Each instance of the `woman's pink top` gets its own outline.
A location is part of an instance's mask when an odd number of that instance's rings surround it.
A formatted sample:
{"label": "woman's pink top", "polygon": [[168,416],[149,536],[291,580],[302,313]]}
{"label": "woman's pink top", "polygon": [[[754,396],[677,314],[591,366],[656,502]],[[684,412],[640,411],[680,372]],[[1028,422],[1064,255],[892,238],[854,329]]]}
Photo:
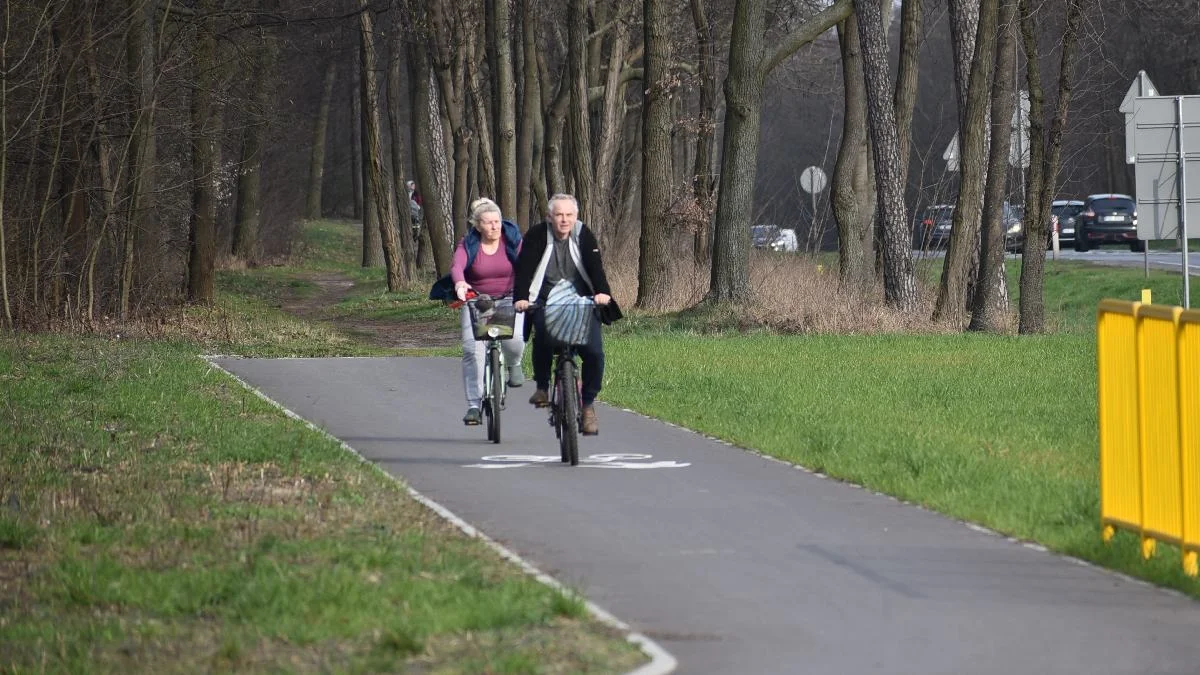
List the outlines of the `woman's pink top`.
{"label": "woman's pink top", "polygon": [[502,240],[494,254],[488,255],[484,250],[482,244],[470,268],[466,268],[467,255],[461,240],[454,252],[451,270],[451,276],[455,284],[464,280],[472,286],[477,293],[499,296],[511,293],[515,283],[515,271],[505,252],[505,247]]}

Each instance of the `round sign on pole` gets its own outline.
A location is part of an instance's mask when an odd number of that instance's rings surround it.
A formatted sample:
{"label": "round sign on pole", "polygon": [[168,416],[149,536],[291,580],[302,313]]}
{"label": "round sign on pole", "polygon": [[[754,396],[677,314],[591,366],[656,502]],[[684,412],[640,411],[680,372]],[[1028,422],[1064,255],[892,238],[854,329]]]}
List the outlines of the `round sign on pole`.
{"label": "round sign on pole", "polygon": [[801,187],[806,191],[812,194],[823,191],[826,185],[826,176],[822,169],[816,166],[810,166],[803,170],[800,179]]}

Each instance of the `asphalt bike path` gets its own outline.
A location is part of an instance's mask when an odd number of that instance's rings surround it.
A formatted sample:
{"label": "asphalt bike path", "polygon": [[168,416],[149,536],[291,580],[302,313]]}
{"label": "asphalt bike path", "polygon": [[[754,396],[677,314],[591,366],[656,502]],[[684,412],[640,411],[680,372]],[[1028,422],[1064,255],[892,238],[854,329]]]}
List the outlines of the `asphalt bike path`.
{"label": "asphalt bike path", "polygon": [[679,673],[918,674],[1190,674],[1200,673],[1200,602],[1024,545],[851,485],[840,483],[633,413],[599,405],[600,436],[580,438],[580,467],[559,464],[557,442],[544,414],[526,404],[533,383],[511,391],[502,419],[502,444],[488,443],[482,426],[464,427],[460,360],[448,358],[218,359],[214,361],[275,401],[338,438],[369,459],[655,641],[677,658]]}

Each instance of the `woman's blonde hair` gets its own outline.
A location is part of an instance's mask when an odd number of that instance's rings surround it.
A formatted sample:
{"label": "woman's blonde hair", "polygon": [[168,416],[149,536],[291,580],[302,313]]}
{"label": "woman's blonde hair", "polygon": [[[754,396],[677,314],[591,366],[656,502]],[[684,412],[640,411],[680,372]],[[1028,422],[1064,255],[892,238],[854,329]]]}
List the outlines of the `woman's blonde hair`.
{"label": "woman's blonde hair", "polygon": [[485,197],[477,199],[471,203],[469,220],[473,226],[477,226],[481,215],[485,213],[489,213],[493,212],[502,215],[500,207],[491,199]]}

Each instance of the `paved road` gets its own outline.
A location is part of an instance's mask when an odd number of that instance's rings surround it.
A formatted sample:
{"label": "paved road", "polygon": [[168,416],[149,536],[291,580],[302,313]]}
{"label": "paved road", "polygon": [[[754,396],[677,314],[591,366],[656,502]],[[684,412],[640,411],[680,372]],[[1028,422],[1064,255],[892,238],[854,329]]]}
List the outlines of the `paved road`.
{"label": "paved road", "polygon": [[[1058,259],[1088,262],[1097,264],[1141,268],[1145,265],[1144,254],[1131,252],[1127,249],[1107,248],[1080,253],[1068,248],[1060,251]],[[1159,252],[1151,251],[1148,255],[1150,267],[1157,269],[1164,269],[1179,272],[1182,268],[1182,256],[1180,252]],[[1189,273],[1193,276],[1200,275],[1200,252],[1192,252],[1189,256]],[[943,258],[945,251],[914,251],[914,259],[922,259]],[[1019,255],[1008,254],[1009,259],[1020,259]],[[1047,260],[1051,259],[1051,253],[1047,251]]]}
{"label": "paved road", "polygon": [[923,510],[804,472],[631,413],[601,407],[602,435],[584,440],[580,454],[639,456],[572,468],[553,462],[485,460],[496,453],[554,457],[558,451],[544,417],[523,403],[528,386],[505,413],[503,445],[486,444],[481,427],[464,428],[457,359],[385,358],[381,359],[221,360],[217,362],[393,473],[658,642],[678,658],[680,673],[921,674],[1194,674],[1200,671],[1200,603],[978,531]]}

